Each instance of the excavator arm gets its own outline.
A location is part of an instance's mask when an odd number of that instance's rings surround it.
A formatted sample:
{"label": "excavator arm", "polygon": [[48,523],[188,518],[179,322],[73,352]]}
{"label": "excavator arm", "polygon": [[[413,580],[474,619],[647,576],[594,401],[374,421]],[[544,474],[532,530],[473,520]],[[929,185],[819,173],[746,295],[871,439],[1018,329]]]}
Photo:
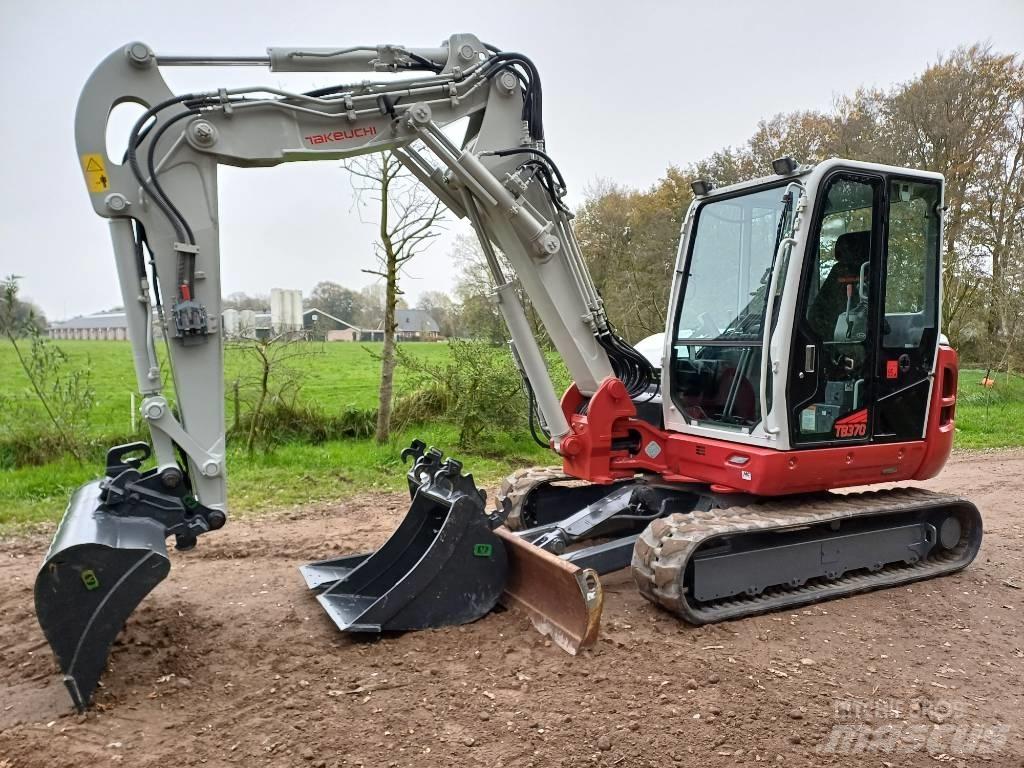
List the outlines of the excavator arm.
{"label": "excavator arm", "polygon": [[[518,279],[582,395],[592,395],[605,379],[617,372],[637,393],[647,387],[651,374],[643,359],[615,337],[581,255],[563,203],[564,182],[544,148],[539,74],[525,56],[492,51],[471,35],[455,35],[442,48],[422,49],[382,46],[339,49],[269,49],[266,58],[161,57],[136,42],[112,53],[93,73],[83,91],[76,117],[77,148],[95,211],[109,220],[145,418],[150,426],[159,469],[177,472],[176,446],[186,454],[196,498],[211,509],[225,509],[222,350],[219,322],[221,289],[217,205],[217,164],[263,168],[286,162],[341,159],[389,150],[457,216],[468,218],[479,237],[494,279],[498,305],[508,326],[518,359],[556,452],[570,429],[512,283]],[[417,73],[412,77],[293,93],[262,86],[173,95],[160,74],[161,65],[265,64],[273,71],[381,71]],[[128,100],[148,108],[131,133],[124,162],[105,156],[106,122],[113,107]],[[179,414],[168,408],[155,358],[151,307],[155,293],[163,313]],[[464,118],[470,119],[464,140],[456,145],[443,130]],[[494,249],[503,253],[516,274],[504,275]],[[149,273],[139,251],[143,238],[151,258]]]}
{"label": "excavator arm", "polygon": [[[139,41],[112,52],[90,76],[79,101],[75,124],[78,156],[94,210],[109,222],[138,385],[152,442],[115,447],[108,456],[105,478],[83,486],[73,497],[36,582],[37,612],[77,707],[88,704],[112,642],[129,614],[170,569],[164,539],[173,535],[179,550],[194,547],[198,536],[225,523],[227,513],[217,166],[268,167],[288,162],[344,159],[374,152],[391,152],[457,216],[470,220],[494,279],[496,302],[509,328],[515,357],[554,451],[571,455],[579,448],[515,289],[521,285],[572,376],[572,408],[611,381],[633,397],[648,389],[654,374],[648,361],[615,335],[580,252],[564,202],[565,181],[544,146],[541,79],[533,63],[522,54],[502,52],[462,33],[434,49],[383,45],[330,49],[271,48],[260,57],[161,56]],[[460,465],[417,443],[406,454],[416,460],[409,476],[413,507],[387,545],[371,555],[324,561],[304,567],[303,575],[339,628],[353,630],[410,629],[471,620],[487,612],[507,585],[514,585],[508,601],[525,609],[569,651],[594,640],[601,603],[597,576],[493,531],[504,518],[484,512],[482,495]],[[160,74],[163,66],[267,66],[272,72],[376,72],[405,75],[297,93],[263,85],[174,95]],[[114,108],[125,101],[144,106],[121,159],[106,154],[107,123]],[[167,344],[174,389],[174,407],[166,397],[156,352],[157,324]],[[546,608],[561,602],[577,617],[566,623]],[[449,137],[463,119],[467,126],[460,142]],[[142,469],[152,454],[155,467]]]}

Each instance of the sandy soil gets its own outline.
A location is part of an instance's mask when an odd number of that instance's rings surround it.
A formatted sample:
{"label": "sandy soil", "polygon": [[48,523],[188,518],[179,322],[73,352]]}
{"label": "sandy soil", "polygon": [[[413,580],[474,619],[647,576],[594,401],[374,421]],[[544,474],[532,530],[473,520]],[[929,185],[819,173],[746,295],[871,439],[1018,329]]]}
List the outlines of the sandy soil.
{"label": "sandy soil", "polygon": [[800,610],[694,629],[644,602],[625,571],[605,578],[607,599],[600,643],[575,659],[551,646],[514,612],[494,613],[471,626],[368,640],[340,635],[305,588],[295,566],[309,560],[373,547],[383,541],[406,507],[402,496],[364,497],[331,507],[236,523],[203,539],[195,552],[174,555],[171,576],[139,607],[115,647],[92,713],[74,715],[32,611],[32,582],[47,540],[37,535],[0,543],[0,768],[28,766],[459,766],[592,766],[871,765],[1024,765],[1024,526],[1018,508],[1024,493],[1024,451],[958,457],[930,487],[971,496],[986,516],[986,540],[975,564],[958,575]]}

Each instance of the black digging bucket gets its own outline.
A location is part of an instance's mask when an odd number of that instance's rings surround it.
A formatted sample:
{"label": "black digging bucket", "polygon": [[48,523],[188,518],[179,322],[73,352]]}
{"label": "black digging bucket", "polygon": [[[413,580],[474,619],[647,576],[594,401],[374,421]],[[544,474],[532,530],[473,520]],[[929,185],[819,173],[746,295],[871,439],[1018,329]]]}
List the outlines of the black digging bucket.
{"label": "black digging bucket", "polygon": [[36,579],[34,593],[37,619],[56,657],[74,705],[80,710],[87,708],[104,670],[112,643],[137,605],[168,575],[170,568],[166,539],[174,535],[177,549],[191,549],[198,535],[223,526],[226,517],[222,511],[205,508],[191,496],[187,483],[180,482],[181,474],[153,469],[143,472],[139,468],[151,453],[145,442],[114,447],[107,453],[107,477],[83,485],[73,494]]}
{"label": "black digging bucket", "polygon": [[170,566],[165,540],[165,525],[150,518],[114,516],[105,511],[101,497],[101,480],[83,486],[73,495],[36,579],[35,604],[38,620],[63,672],[65,684],[76,707],[80,710],[88,705],[106,664],[111,645],[140,601],[167,576]]}
{"label": "black digging bucket", "polygon": [[462,475],[460,462],[442,459],[442,453],[417,440],[402,455],[416,460],[408,475],[412,501],[408,513],[388,540],[375,552],[316,562],[300,568],[309,588],[320,590],[317,598],[340,630],[354,632],[374,632],[414,630],[464,624],[483,617],[494,607],[507,582],[507,563],[505,547],[493,531],[502,521],[501,515],[487,515],[484,492],[477,489],[471,475]]}

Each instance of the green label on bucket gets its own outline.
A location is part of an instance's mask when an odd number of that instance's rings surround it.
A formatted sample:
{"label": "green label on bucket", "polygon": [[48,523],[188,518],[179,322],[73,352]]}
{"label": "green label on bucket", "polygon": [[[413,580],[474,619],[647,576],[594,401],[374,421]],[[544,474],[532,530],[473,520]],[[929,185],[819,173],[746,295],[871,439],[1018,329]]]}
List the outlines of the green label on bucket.
{"label": "green label on bucket", "polygon": [[81,578],[86,589],[91,591],[99,588],[100,584],[98,578],[93,570],[89,569],[81,572]]}
{"label": "green label on bucket", "polygon": [[492,545],[485,543],[474,544],[473,552],[474,556],[481,557],[490,557],[492,554]]}

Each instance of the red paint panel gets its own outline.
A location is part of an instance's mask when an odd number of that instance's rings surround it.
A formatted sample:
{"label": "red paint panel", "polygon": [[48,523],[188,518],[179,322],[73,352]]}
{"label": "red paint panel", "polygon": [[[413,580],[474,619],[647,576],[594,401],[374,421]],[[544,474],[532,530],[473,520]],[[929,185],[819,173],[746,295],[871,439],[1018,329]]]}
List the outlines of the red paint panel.
{"label": "red paint panel", "polygon": [[926,452],[914,479],[922,480],[934,477],[941,471],[951,452],[955,433],[955,411],[958,375],[958,357],[956,351],[947,346],[940,346],[938,351],[927,424]]}
{"label": "red paint panel", "polygon": [[[635,417],[635,410],[620,380],[607,378],[588,402],[585,414],[579,413],[585,400],[574,386],[563,395],[562,406],[573,432],[562,440],[564,471],[574,476],[597,483],[608,483],[640,473],[656,474],[671,482],[700,482],[755,495],[774,496],[931,477],[941,469],[951,451],[956,384],[956,353],[946,346],[939,350],[939,366],[929,418],[928,440],[789,451],[776,450],[660,430]],[[864,409],[848,416],[851,422],[866,424],[867,413]]]}

